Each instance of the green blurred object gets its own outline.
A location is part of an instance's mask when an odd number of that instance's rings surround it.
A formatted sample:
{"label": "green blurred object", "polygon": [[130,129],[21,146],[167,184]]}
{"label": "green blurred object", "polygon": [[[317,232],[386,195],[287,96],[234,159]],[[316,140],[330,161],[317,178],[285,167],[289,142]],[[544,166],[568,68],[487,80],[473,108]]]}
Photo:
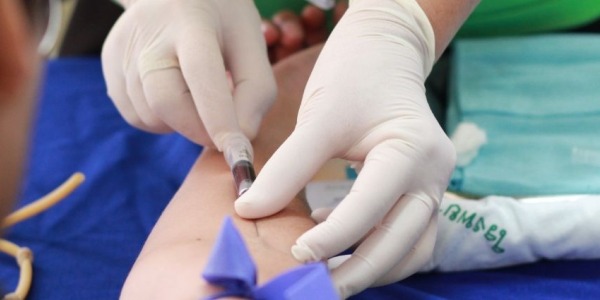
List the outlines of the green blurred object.
{"label": "green blurred object", "polygon": [[458,33],[459,37],[475,37],[509,35],[526,34],[568,29],[588,24],[600,18],[600,0],[483,0],[475,10]]}
{"label": "green blurred object", "polygon": [[290,10],[299,14],[302,10],[309,2],[305,0],[255,0],[255,3],[260,13],[263,18],[270,18],[276,13],[282,10]]}
{"label": "green blurred object", "polygon": [[[256,5],[262,18],[267,19],[271,19],[273,15],[283,10],[289,10],[299,15],[300,15],[304,7],[305,7],[311,3],[306,0],[255,0]],[[326,26],[330,32],[334,28],[333,19],[333,9],[326,12],[327,22]]]}

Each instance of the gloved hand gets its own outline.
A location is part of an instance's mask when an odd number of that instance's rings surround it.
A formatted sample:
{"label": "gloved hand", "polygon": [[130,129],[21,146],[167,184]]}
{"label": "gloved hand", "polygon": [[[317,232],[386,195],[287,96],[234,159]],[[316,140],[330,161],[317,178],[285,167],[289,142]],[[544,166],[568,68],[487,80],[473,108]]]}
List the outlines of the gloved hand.
{"label": "gloved hand", "polygon": [[[122,0],[127,8],[109,34],[102,51],[102,62],[109,95],[127,122],[143,130],[158,133],[177,131],[192,141],[202,145],[215,146],[221,150],[226,138],[243,134],[250,139],[254,138],[264,115],[275,99],[276,85],[268,59],[265,42],[261,30],[261,20],[252,0],[234,0],[224,1],[214,0],[192,1],[146,0],[128,1]],[[229,85],[226,69],[231,72],[233,87]]]}
{"label": "gloved hand", "polygon": [[258,218],[277,213],[297,194],[328,159],[338,157],[363,163],[363,167],[350,192],[325,221],[301,236],[292,249],[293,256],[303,262],[327,259],[362,241],[353,254],[331,272],[341,297],[348,297],[370,286],[387,284],[404,278],[418,271],[429,259],[432,253],[437,229],[437,211],[455,161],[455,152],[450,141],[436,121],[425,98],[424,82],[434,62],[434,35],[426,16],[415,1],[373,0],[352,3],[324,46],[306,86],[298,116],[296,128],[267,163],[250,189],[235,202],[235,209],[239,215],[246,218]]}

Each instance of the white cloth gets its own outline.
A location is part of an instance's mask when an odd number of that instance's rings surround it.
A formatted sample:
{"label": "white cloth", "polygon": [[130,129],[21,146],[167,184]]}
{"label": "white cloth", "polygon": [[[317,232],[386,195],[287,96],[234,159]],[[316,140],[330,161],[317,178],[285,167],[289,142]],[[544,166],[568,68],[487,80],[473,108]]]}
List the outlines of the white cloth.
{"label": "white cloth", "polygon": [[478,154],[480,149],[487,141],[486,132],[473,123],[467,122],[461,122],[457,127],[450,138],[454,145],[457,155],[456,166],[465,166],[471,163],[471,162]]}
{"label": "white cloth", "polygon": [[[464,199],[446,193],[438,214],[438,232],[432,258],[421,271],[430,271],[435,270],[445,272],[495,268],[533,262],[543,259],[596,259],[600,257],[600,195],[577,195],[538,197],[519,199],[497,196],[489,196],[478,200]],[[307,186],[306,196],[311,208],[333,207],[351,188],[352,181],[348,180],[313,182]]]}
{"label": "white cloth", "polygon": [[491,196],[478,200],[467,200],[446,196],[442,203],[439,213],[438,233],[433,257],[423,270],[456,271],[493,268],[533,262],[543,259],[591,259],[600,258],[600,195],[573,195],[530,198],[517,200],[509,197]]}

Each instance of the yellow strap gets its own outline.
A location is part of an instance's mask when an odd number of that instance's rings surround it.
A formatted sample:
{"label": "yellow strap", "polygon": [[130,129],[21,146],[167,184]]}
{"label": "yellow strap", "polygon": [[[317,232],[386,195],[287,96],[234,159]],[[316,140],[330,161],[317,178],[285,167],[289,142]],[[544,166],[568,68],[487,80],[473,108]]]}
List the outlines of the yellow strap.
{"label": "yellow strap", "polygon": [[26,206],[14,212],[5,218],[0,226],[1,230],[13,225],[21,221],[34,216],[44,211],[57,203],[63,199],[73,191],[78,186],[86,179],[82,173],[74,173],[68,180],[45,196]]}
{"label": "yellow strap", "polygon": [[[82,173],[76,173],[54,190],[43,197],[9,215],[3,221],[0,227],[4,229],[24,220],[32,217],[46,210],[63,199],[82,183],[85,177]],[[3,300],[21,300],[25,299],[31,287],[33,272],[32,268],[33,254],[29,248],[19,246],[7,240],[0,239],[0,251],[9,255],[15,257],[20,270],[19,280],[15,291],[4,296]]]}

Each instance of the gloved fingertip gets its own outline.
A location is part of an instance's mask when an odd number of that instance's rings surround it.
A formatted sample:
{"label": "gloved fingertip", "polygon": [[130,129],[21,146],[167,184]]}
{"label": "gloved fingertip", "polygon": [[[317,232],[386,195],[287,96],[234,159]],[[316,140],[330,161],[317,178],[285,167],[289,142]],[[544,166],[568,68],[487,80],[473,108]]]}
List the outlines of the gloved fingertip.
{"label": "gloved fingertip", "polygon": [[340,294],[340,299],[345,299],[349,297],[353,294],[351,290],[346,286],[337,286],[337,291],[339,296]]}
{"label": "gloved fingertip", "polygon": [[280,211],[282,207],[279,207],[278,204],[271,201],[272,199],[264,197],[261,192],[257,192],[255,187],[251,187],[248,191],[244,193],[236,200],[234,204],[234,208],[236,212],[240,217],[250,219],[254,219],[266,217],[274,214]]}
{"label": "gloved fingertip", "polygon": [[252,201],[245,199],[241,199],[246,195],[241,195],[240,199],[236,200],[234,204],[234,208],[236,212],[240,217],[249,219],[253,219],[262,217],[265,215],[258,213],[260,212],[256,209],[256,205]]}
{"label": "gloved fingertip", "polygon": [[337,256],[330,258],[327,262],[328,269],[332,270],[338,268],[339,266],[350,258],[350,255],[341,255]]}
{"label": "gloved fingertip", "polygon": [[257,135],[264,115],[260,114],[262,115],[256,115],[252,118],[250,118],[240,119],[239,122],[240,128],[245,135],[251,140],[253,140]]}
{"label": "gloved fingertip", "polygon": [[305,245],[301,244],[297,244],[293,246],[292,245],[291,252],[294,258],[300,262],[304,263],[313,262],[320,260],[310,248]]}
{"label": "gloved fingertip", "polygon": [[351,274],[341,273],[337,270],[333,269],[331,272],[332,279],[336,289],[339,296],[340,294],[340,299],[346,299],[364,289],[365,288],[358,288],[356,285],[349,282],[349,277],[354,276]]}
{"label": "gloved fingertip", "polygon": [[322,207],[324,208],[318,208],[314,210],[311,214],[311,217],[315,222],[320,223],[324,222],[332,211],[334,209],[330,208]]}

